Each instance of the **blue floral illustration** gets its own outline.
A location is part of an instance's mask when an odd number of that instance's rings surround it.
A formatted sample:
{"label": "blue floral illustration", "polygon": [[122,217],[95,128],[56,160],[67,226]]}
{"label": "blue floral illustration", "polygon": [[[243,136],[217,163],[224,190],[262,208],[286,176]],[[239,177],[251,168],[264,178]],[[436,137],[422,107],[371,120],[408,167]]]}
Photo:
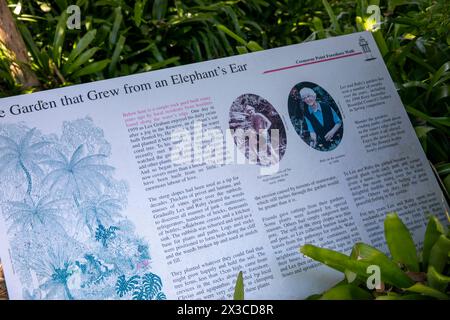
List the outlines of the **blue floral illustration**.
{"label": "blue floral illustration", "polygon": [[119,199],[114,199],[108,196],[103,195],[98,198],[87,200],[80,205],[80,217],[89,229],[92,232],[92,226],[96,225],[100,225],[103,223],[111,223],[114,217],[118,216],[122,208]]}
{"label": "blue floral illustration", "polygon": [[62,218],[58,214],[60,209],[58,206],[64,200],[54,200],[49,197],[45,197],[37,201],[33,201],[32,197],[28,196],[21,202],[13,201],[7,202],[10,206],[9,214],[6,218],[7,220],[11,220],[11,224],[10,229],[16,229],[20,231],[25,231],[42,226],[50,224],[54,224],[54,225],[62,228],[60,223]]}
{"label": "blue floral illustration", "polygon": [[18,143],[9,137],[0,135],[0,174],[4,171],[12,169],[16,172],[21,172],[25,175],[27,186],[26,194],[30,195],[32,190],[32,177],[30,171],[32,170],[41,175],[43,172],[40,166],[42,160],[45,159],[45,155],[39,151],[49,143],[44,141],[33,143],[31,141],[35,131],[35,127],[25,133],[20,139]]}
{"label": "blue floral illustration", "polygon": [[62,152],[57,152],[58,159],[51,159],[44,162],[54,168],[44,179],[44,184],[49,184],[50,191],[60,188],[72,195],[77,206],[80,206],[79,201],[83,192],[93,192],[97,194],[101,194],[100,187],[102,184],[108,187],[109,183],[108,179],[104,174],[108,171],[115,169],[113,167],[98,163],[107,156],[99,154],[90,155],[83,157],[83,145],[78,146],[69,159]]}
{"label": "blue floral illustration", "polygon": [[111,226],[107,228],[100,224],[97,228],[95,235],[96,240],[102,243],[102,244],[105,248],[108,247],[108,242],[116,237],[116,231],[120,228],[113,226]]}
{"label": "blue floral illustration", "polygon": [[124,274],[118,277],[116,285],[116,291],[119,296],[124,296],[128,294],[132,294],[133,300],[165,300],[166,298],[165,294],[159,290],[163,289],[162,288],[162,282],[160,277],[152,273],[145,273],[142,277],[135,275],[131,277],[127,280]]}
{"label": "blue floral illustration", "polygon": [[37,128],[30,128],[23,124],[0,124],[0,207],[7,225],[9,244],[15,271],[22,284],[24,298],[33,299],[125,299],[162,300],[166,299],[161,278],[153,272],[149,245],[135,233],[134,225],[122,213],[126,209],[128,188],[126,182],[113,178],[114,168],[107,163],[112,149],[101,129],[95,126],[91,118],[86,118],[63,122],[62,136],[42,134]]}

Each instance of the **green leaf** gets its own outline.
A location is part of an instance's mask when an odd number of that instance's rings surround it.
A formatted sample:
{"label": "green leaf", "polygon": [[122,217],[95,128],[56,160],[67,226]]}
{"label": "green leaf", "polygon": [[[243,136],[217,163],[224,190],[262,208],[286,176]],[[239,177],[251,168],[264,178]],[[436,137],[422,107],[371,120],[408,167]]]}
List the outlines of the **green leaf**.
{"label": "green leaf", "polygon": [[450,174],[450,163],[446,163],[442,164],[437,164],[435,167],[437,171],[441,176],[445,175]]}
{"label": "green leaf", "polygon": [[326,36],[324,29],[323,24],[321,19],[317,17],[314,17],[312,21],[314,29],[317,34],[319,39],[323,39],[327,37]]}
{"label": "green leaf", "polygon": [[372,300],[373,296],[368,292],[354,285],[350,284],[345,284],[330,289],[321,296],[320,300]]}
{"label": "green leaf", "polygon": [[46,64],[45,62],[42,55],[35,42],[31,34],[25,25],[18,23],[17,25],[26,43],[27,44],[33,58],[40,67],[42,68],[44,72],[49,73],[48,62],[48,60]]}
{"label": "green leaf", "polygon": [[379,296],[375,299],[378,300],[429,300],[430,298],[426,296],[419,294],[406,294],[404,295],[387,295]]}
{"label": "green leaf", "polygon": [[235,287],[234,294],[234,300],[244,300],[244,288],[243,273],[241,270],[238,275]]}
{"label": "green leaf", "polygon": [[118,62],[119,58],[124,46],[126,39],[124,36],[120,35],[118,42],[117,41],[115,49],[111,58],[111,62],[108,70],[110,74],[114,71],[115,71],[117,62]]}
{"label": "green leaf", "polygon": [[142,16],[146,2],[148,1],[146,0],[137,0],[135,4],[134,11],[134,15],[133,19],[135,23],[135,24],[138,28],[141,24],[142,20]]}
{"label": "green leaf", "polygon": [[66,63],[67,64],[69,64],[73,62],[91,43],[95,38],[97,32],[98,31],[94,29],[86,33],[78,42],[75,47],[70,54]]}
{"label": "green leaf", "polygon": [[259,44],[254,41],[249,41],[247,44],[247,48],[251,51],[253,52],[260,51],[264,50]]}
{"label": "green leaf", "polygon": [[99,72],[106,68],[109,63],[110,63],[110,59],[106,59],[96,62],[92,63],[86,66],[72,75],[74,76],[72,77],[76,78],[87,75]]}
{"label": "green leaf", "polygon": [[435,129],[435,128],[427,126],[417,126],[415,127],[414,127],[416,134],[419,139],[425,138],[429,132]]}
{"label": "green leaf", "polygon": [[247,46],[247,42],[242,38],[240,37],[225,26],[220,24],[216,26],[218,29],[226,34],[237,41],[238,42],[245,46]]}
{"label": "green leaf", "polygon": [[422,255],[422,259],[424,270],[427,270],[428,263],[431,250],[434,245],[441,235],[445,233],[444,228],[438,219],[434,216],[430,216],[425,233],[424,240]]}
{"label": "green leaf", "polygon": [[431,249],[428,262],[429,266],[433,267],[438,273],[442,273],[447,263],[450,250],[450,240],[445,235],[441,234]]}
{"label": "green leaf", "polygon": [[73,63],[69,64],[68,63],[63,66],[63,70],[62,70],[65,75],[68,75],[74,72],[82,65],[88,62],[94,55],[94,54],[100,49],[96,47],[87,50],[80,55]]}
{"label": "green leaf", "polygon": [[[402,287],[405,285],[409,286],[413,284],[413,280],[402,271],[395,262],[391,261],[384,253],[377,249],[369,245],[362,243],[358,243],[353,246],[352,253],[356,256],[358,261],[364,261],[368,263],[368,265],[375,265],[380,267],[382,281],[393,285],[398,287]],[[367,279],[367,273],[365,277]]]}
{"label": "green leaf", "polygon": [[327,0],[322,0],[322,2],[329,17],[333,28],[338,34],[342,34],[342,31],[337,19],[337,18],[332,9],[330,5]]}
{"label": "green leaf", "polygon": [[142,71],[151,71],[159,69],[171,64],[177,64],[180,58],[181,57],[172,57],[163,61],[158,62],[148,65],[145,66]]}
{"label": "green leaf", "polygon": [[247,47],[243,46],[236,46],[236,48],[239,54],[247,54],[248,52]]}
{"label": "green leaf", "polygon": [[62,47],[64,42],[66,30],[66,26],[67,20],[68,15],[66,11],[63,11],[63,12],[59,18],[58,21],[55,31],[54,41],[53,42],[53,59],[58,68],[59,67],[61,66]]}
{"label": "green leaf", "polygon": [[405,265],[409,271],[418,272],[420,271],[416,248],[411,235],[409,231],[402,221],[396,213],[388,213],[384,222],[385,237],[392,257],[395,262]]}
{"label": "green leaf", "polygon": [[409,287],[414,283],[399,267],[380,251],[368,245],[361,243],[356,243],[353,249],[356,256],[357,260],[351,258],[341,253],[332,250],[321,248],[308,244],[301,247],[300,252],[309,257],[315,260],[323,263],[332,268],[342,272],[350,271],[355,273],[360,279],[366,280],[368,277],[367,268],[372,265],[376,265],[380,267],[382,281],[400,287]]}
{"label": "green leaf", "polygon": [[449,98],[450,96],[450,85],[443,85],[433,89],[431,93],[431,100],[433,104],[436,104],[439,100]]}
{"label": "green leaf", "polygon": [[406,111],[410,114],[427,121],[433,124],[441,125],[445,126],[450,127],[450,117],[433,117],[426,114],[416,109],[409,106],[405,106]]}
{"label": "green leaf", "polygon": [[428,269],[427,275],[427,279],[429,286],[442,292],[446,292],[445,291],[447,287],[450,282],[450,277],[442,274],[436,271],[436,269],[432,266],[431,265]]}
{"label": "green leaf", "polygon": [[449,296],[437,290],[427,286],[420,283],[417,283],[412,286],[404,289],[406,291],[418,293],[424,295],[442,300],[449,300],[450,298]]}
{"label": "green leaf", "polygon": [[152,15],[153,15],[153,19],[158,20],[160,20],[164,18],[166,14],[168,5],[168,1],[166,0],[155,0],[153,4]]}
{"label": "green leaf", "polygon": [[114,20],[113,27],[109,36],[109,42],[111,46],[111,47],[115,45],[118,37],[118,35],[123,18],[122,14],[121,7],[119,7],[115,9],[115,16]]}

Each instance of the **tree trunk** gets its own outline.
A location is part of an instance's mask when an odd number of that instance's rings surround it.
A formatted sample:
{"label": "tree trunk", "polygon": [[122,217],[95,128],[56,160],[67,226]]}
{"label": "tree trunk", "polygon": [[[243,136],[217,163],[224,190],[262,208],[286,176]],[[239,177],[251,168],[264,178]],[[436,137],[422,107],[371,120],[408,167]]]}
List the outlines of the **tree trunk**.
{"label": "tree trunk", "polygon": [[6,0],[0,0],[0,45],[2,44],[6,47],[7,53],[14,62],[10,65],[10,71],[18,83],[23,87],[28,88],[40,86],[40,83],[35,73],[30,69],[30,61],[25,43],[16,25],[12,14],[7,5]]}
{"label": "tree trunk", "polygon": [[0,300],[3,300],[8,298],[6,289],[6,285],[5,282],[2,267],[0,263]]}

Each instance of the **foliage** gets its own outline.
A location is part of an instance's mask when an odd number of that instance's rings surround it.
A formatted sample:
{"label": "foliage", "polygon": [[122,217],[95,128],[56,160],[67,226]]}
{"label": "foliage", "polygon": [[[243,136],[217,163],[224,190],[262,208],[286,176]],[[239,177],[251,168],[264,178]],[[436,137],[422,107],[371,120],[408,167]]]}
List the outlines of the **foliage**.
{"label": "foliage", "polygon": [[[345,279],[329,290],[319,295],[313,295],[311,299],[339,300],[346,299],[364,299],[393,300],[416,299],[441,299],[446,300],[450,299],[450,272],[448,259],[450,252],[450,238],[437,218],[430,216],[424,239],[424,247],[419,259],[411,235],[401,220],[394,212],[386,216],[385,223],[385,235],[391,258],[387,257],[384,253],[364,243],[355,244],[349,256],[341,253],[307,244],[301,247],[300,251],[305,255],[345,274]],[[368,289],[367,283],[371,281],[371,273],[367,271],[369,266],[379,266],[381,281],[375,291]]]}
{"label": "foliage", "polygon": [[[450,38],[447,33],[450,28],[450,7],[443,1],[424,0],[410,1],[379,0],[335,1],[298,1],[288,0],[278,1],[252,0],[215,1],[195,0],[186,1],[118,0],[99,1],[77,0],[81,10],[81,30],[70,30],[65,28],[67,1],[35,1],[9,1],[16,14],[17,22],[32,57],[32,68],[37,74],[45,89],[98,80],[249,52],[365,30],[371,30],[377,26],[367,11],[368,5],[379,5],[383,14],[380,29],[373,34],[424,149],[442,179],[444,188],[450,190],[450,128],[449,104],[450,92]],[[8,55],[0,50],[0,97],[21,93],[19,87],[10,76]]]}
{"label": "foliage", "polygon": [[236,282],[234,294],[234,300],[244,300],[245,288],[244,290],[243,271],[239,272]]}
{"label": "foliage", "polygon": [[119,276],[116,283],[116,293],[121,297],[122,297],[128,294],[132,295],[133,300],[166,300],[165,293],[161,292],[162,284],[160,277],[152,273],[145,273],[142,277],[135,275],[131,277],[127,280],[124,274]]}

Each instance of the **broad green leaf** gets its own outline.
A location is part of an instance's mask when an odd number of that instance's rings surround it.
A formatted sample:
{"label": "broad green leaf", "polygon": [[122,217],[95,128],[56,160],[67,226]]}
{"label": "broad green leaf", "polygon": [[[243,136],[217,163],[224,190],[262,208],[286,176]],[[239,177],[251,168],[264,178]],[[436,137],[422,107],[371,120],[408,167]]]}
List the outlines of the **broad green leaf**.
{"label": "broad green leaf", "polygon": [[376,30],[378,31],[372,32],[372,34],[380,52],[383,57],[387,55],[389,51],[389,48],[383,36],[383,34],[381,30]]}
{"label": "broad green leaf", "polygon": [[88,62],[94,55],[94,54],[100,49],[95,47],[87,50],[82,53],[73,63],[69,64],[65,64],[63,67],[63,73],[66,75],[70,74],[74,72],[82,65]]}
{"label": "broad green leaf", "polygon": [[450,163],[446,163],[442,164],[437,164],[435,167],[439,174],[440,175],[445,175],[450,174]]}
{"label": "broad green leaf", "polygon": [[138,0],[135,2],[134,11],[134,16],[133,18],[136,26],[139,27],[141,24],[142,20],[142,16],[145,5],[147,1],[148,0]]}
{"label": "broad green leaf", "polygon": [[64,10],[60,17],[59,17],[57,26],[56,26],[54,39],[53,44],[53,59],[57,67],[61,67],[61,63],[62,47],[64,42],[66,29],[66,24],[68,15],[66,11]]}
{"label": "broad green leaf", "polygon": [[326,36],[324,29],[323,24],[321,19],[315,16],[312,21],[314,29],[317,34],[319,39],[323,39],[327,37]]}
{"label": "broad green leaf", "polygon": [[428,269],[427,275],[427,279],[429,286],[442,292],[445,292],[445,290],[450,282],[450,277],[442,274],[436,271],[436,269],[432,266],[431,265]]}
{"label": "broad green leaf", "polygon": [[433,104],[437,103],[439,100],[449,98],[450,96],[450,85],[443,85],[433,89],[431,93],[431,100]]}
{"label": "broad green leaf", "polygon": [[247,48],[244,46],[236,46],[236,48],[239,54],[247,54],[248,52]]}
{"label": "broad green leaf", "polygon": [[450,175],[446,176],[448,177],[445,177],[443,182],[444,182],[445,187],[448,194],[450,194]]}
{"label": "broad green leaf", "polygon": [[433,117],[426,114],[421,111],[418,110],[409,106],[405,106],[406,111],[412,115],[427,121],[433,124],[441,125],[445,126],[450,127],[450,117]]}
{"label": "broad green leaf", "polygon": [[[390,260],[384,253],[377,249],[369,245],[362,243],[358,243],[354,245],[352,251],[357,257],[358,261],[364,261],[368,262],[368,265],[375,265],[380,267],[382,281],[386,283],[391,284],[395,286],[400,287],[407,284],[411,285],[415,282],[401,270],[396,263]],[[367,273],[365,277],[367,279]]]}
{"label": "broad green leaf", "polygon": [[409,271],[418,272],[420,271],[416,248],[411,235],[407,228],[396,213],[389,213],[386,217],[384,223],[385,236],[392,258],[396,262],[406,266]]}
{"label": "broad green leaf", "polygon": [[220,24],[216,26],[218,27],[217,28],[229,36],[234,39],[241,44],[245,46],[247,46],[247,42],[242,38],[240,37],[225,26]]}
{"label": "broad green leaf", "polygon": [[307,300],[319,300],[322,296],[322,294],[315,294],[311,295],[304,299]]}
{"label": "broad green leaf", "polygon": [[450,250],[450,240],[444,235],[440,235],[439,237],[431,249],[428,262],[428,265],[433,267],[438,273],[442,273],[447,263]]}
{"label": "broad green leaf", "polygon": [[418,293],[423,295],[435,298],[441,300],[449,300],[450,298],[449,296],[437,290],[427,286],[420,283],[417,283],[412,286],[404,289],[406,291]]}
{"label": "broad green leaf", "polygon": [[422,259],[424,270],[427,270],[428,263],[431,250],[434,245],[441,235],[445,233],[444,228],[438,219],[434,216],[430,216],[425,233],[424,240],[422,255]]}
{"label": "broad green leaf", "polygon": [[429,132],[435,129],[435,128],[427,126],[417,126],[415,127],[414,127],[416,134],[419,139],[425,138]]}
{"label": "broad green leaf", "polygon": [[247,48],[251,51],[253,52],[260,51],[264,50],[259,44],[254,41],[249,41],[247,44]]}
{"label": "broad green leaf", "polygon": [[66,63],[66,64],[70,64],[71,63],[88,47],[95,38],[97,32],[95,29],[86,33],[78,42],[75,47],[70,54]]}
{"label": "broad green leaf", "polygon": [[110,59],[106,59],[104,60],[92,63],[86,66],[72,75],[74,76],[72,77],[76,78],[87,75],[99,72],[106,68],[109,63],[110,63]]}
{"label": "broad green leaf", "polygon": [[33,38],[26,26],[21,23],[18,23],[17,25],[28,47],[33,58],[38,65],[42,68],[44,72],[49,73],[48,63],[45,63],[44,59]]}
{"label": "broad green leaf", "polygon": [[237,278],[234,293],[234,300],[244,300],[244,288],[243,273],[244,272],[240,271]]}
{"label": "broad green leaf", "polygon": [[357,286],[350,284],[344,284],[330,289],[321,296],[320,300],[372,300],[373,298],[370,292],[362,289]]}
{"label": "broad green leaf", "polygon": [[315,260],[323,263],[332,268],[342,272],[350,271],[355,273],[359,279],[366,280],[370,274],[367,273],[367,268],[372,265],[376,265],[380,267],[382,281],[399,287],[409,287],[414,283],[399,267],[380,251],[368,245],[361,243],[357,243],[354,247],[355,253],[358,258],[357,260],[351,258],[341,253],[328,249],[320,248],[309,244],[305,245],[300,248],[301,253]]}

